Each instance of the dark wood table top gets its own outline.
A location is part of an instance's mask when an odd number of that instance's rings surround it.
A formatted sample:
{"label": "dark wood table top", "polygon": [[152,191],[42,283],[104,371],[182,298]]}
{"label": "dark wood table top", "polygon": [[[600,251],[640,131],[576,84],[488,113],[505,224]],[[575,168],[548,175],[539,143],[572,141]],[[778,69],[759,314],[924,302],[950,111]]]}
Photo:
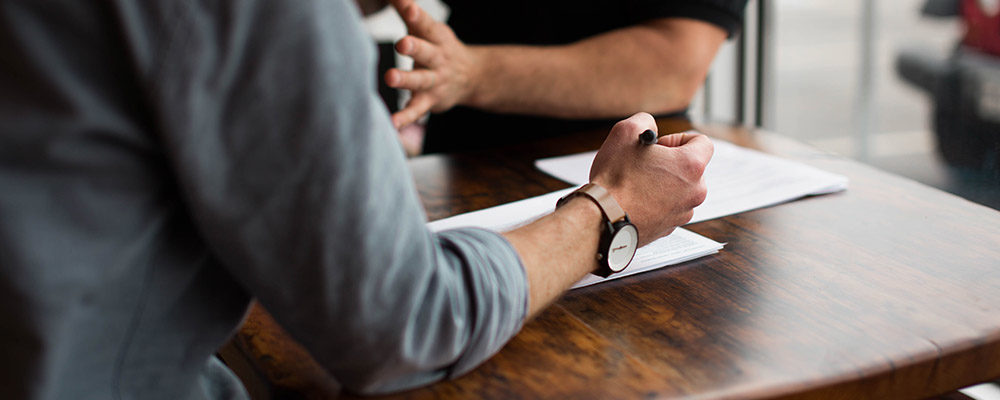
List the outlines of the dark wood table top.
{"label": "dark wood table top", "polygon": [[[501,352],[465,377],[392,396],[396,398],[823,398],[870,399],[927,397],[1000,377],[1000,212],[841,157],[828,155],[778,135],[721,126],[702,127],[708,134],[848,176],[851,188],[842,193],[813,197],[685,227],[727,245],[720,253],[677,265],[569,292],[525,327]],[[533,168],[536,158],[597,149],[605,133],[595,132],[471,155],[434,155],[415,158],[408,162],[431,220],[546,193],[570,186]],[[247,366],[263,376],[269,393],[294,393],[312,397],[337,397],[338,385],[285,335],[261,308],[256,307],[231,346],[251,358]],[[685,129],[684,122],[661,120],[661,131]]]}

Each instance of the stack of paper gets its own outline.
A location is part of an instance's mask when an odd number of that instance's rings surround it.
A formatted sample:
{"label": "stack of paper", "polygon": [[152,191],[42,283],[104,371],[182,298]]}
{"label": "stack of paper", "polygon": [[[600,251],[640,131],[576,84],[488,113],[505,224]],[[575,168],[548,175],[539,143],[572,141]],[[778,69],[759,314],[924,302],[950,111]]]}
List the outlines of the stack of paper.
{"label": "stack of paper", "polygon": [[[704,174],[709,193],[704,203],[695,208],[692,223],[703,221],[785,202],[805,196],[837,192],[847,188],[848,178],[799,163],[743,148],[721,140],[714,140],[715,152]],[[718,252],[724,245],[679,227],[671,234],[639,249],[631,265],[625,270],[606,279],[589,275],[576,284],[575,288],[687,261]],[[557,200],[575,188],[568,189],[432,222],[427,225],[434,231],[452,228],[474,226],[500,231],[510,230],[534,220],[552,211]],[[535,165],[543,171],[573,184],[583,184],[589,181],[589,170],[596,152],[587,152],[573,155],[538,160]]]}
{"label": "stack of paper", "polygon": [[[573,288],[581,287],[687,261],[718,252],[722,248],[722,244],[678,227],[673,233],[666,237],[657,240],[637,250],[635,257],[630,265],[622,272],[603,278],[591,274],[575,284]],[[453,228],[474,226],[499,231],[507,231],[532,221],[554,210],[554,206],[559,198],[574,189],[570,188],[531,198],[431,222],[427,225],[435,231]]]}

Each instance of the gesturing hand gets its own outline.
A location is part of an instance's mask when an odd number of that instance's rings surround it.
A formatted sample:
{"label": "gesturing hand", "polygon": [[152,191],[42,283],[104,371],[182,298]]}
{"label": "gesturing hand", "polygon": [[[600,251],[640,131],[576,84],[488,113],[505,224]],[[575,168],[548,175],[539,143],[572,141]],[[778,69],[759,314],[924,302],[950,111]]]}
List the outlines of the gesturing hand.
{"label": "gesturing hand", "polygon": [[398,128],[414,122],[421,116],[429,111],[440,112],[448,109],[467,98],[476,82],[477,61],[473,52],[459,40],[448,26],[434,20],[412,0],[391,0],[392,4],[406,24],[409,34],[396,43],[396,49],[399,53],[414,58],[414,71],[404,71],[394,68],[385,73],[385,83],[392,88],[411,90],[412,96],[405,107],[392,115],[393,124]]}
{"label": "gesturing hand", "polygon": [[646,129],[656,130],[655,120],[648,113],[638,113],[616,124],[612,129],[597,155],[591,167],[590,180],[606,188],[628,214],[639,231],[640,245],[644,245],[673,231],[676,227],[688,222],[693,217],[693,208],[703,202],[707,193],[702,174],[714,151],[711,141],[704,135],[690,133],[667,135],[660,138],[656,145],[643,145],[638,142],[638,135]]}

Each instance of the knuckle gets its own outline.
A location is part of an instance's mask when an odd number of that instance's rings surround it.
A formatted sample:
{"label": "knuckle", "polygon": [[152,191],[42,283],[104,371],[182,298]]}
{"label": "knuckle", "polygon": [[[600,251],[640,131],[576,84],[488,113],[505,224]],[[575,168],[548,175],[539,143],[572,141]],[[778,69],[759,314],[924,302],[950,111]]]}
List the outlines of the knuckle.
{"label": "knuckle", "polygon": [[611,131],[617,135],[623,135],[630,136],[648,129],[655,129],[655,120],[649,114],[640,112],[620,121],[616,123]]}
{"label": "knuckle", "polygon": [[694,213],[693,209],[689,209],[679,215],[679,218],[677,226],[680,226],[686,224],[691,221],[694,215]]}
{"label": "knuckle", "polygon": [[444,23],[436,21],[431,19],[429,28],[430,34],[434,36],[435,39],[440,40],[449,40],[456,36],[448,25]]}
{"label": "knuckle", "polygon": [[640,124],[636,120],[632,118],[628,118],[620,121],[613,126],[613,131],[619,132],[621,134],[632,132],[636,132],[640,130]]}
{"label": "knuckle", "polygon": [[687,152],[683,152],[678,159],[678,168],[682,179],[689,181],[694,180],[698,173],[698,163]]}
{"label": "knuckle", "polygon": [[414,37],[410,37],[408,46],[409,48],[409,53],[414,56],[418,56],[424,50],[423,41],[418,39]]}
{"label": "knuckle", "polygon": [[694,154],[689,151],[688,152],[684,152],[681,158],[681,165],[682,171],[688,179],[695,180],[701,178],[707,165],[707,164]]}
{"label": "knuckle", "polygon": [[425,30],[429,33],[432,33],[436,32],[437,26],[438,24],[426,11],[422,11],[422,19]]}
{"label": "knuckle", "polygon": [[420,42],[417,38],[411,35],[408,35],[398,41],[396,46],[398,51],[402,53],[414,53],[418,51]]}
{"label": "knuckle", "polygon": [[429,32],[433,35],[439,38],[442,37],[446,37],[446,28],[444,24],[438,23],[435,21],[430,21],[428,25]]}
{"label": "knuckle", "polygon": [[434,54],[430,55],[427,57],[428,65],[441,65],[445,63],[445,60],[443,55],[439,52],[435,52]]}
{"label": "knuckle", "polygon": [[425,74],[421,71],[419,72],[415,72],[411,75],[409,80],[407,81],[410,85],[411,90],[421,90],[425,84],[426,80]]}
{"label": "knuckle", "polygon": [[707,186],[702,179],[694,188],[692,194],[692,207],[695,207],[703,203],[707,197]]}
{"label": "knuckle", "polygon": [[655,121],[654,117],[650,114],[646,112],[638,112],[629,118],[631,119],[637,119],[641,123],[649,124],[650,125],[655,126]]}

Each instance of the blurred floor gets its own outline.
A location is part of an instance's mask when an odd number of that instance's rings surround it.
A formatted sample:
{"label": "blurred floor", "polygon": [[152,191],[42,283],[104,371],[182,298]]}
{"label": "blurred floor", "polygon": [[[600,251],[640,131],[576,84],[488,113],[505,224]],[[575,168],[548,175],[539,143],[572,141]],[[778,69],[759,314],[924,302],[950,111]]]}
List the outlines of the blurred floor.
{"label": "blurred floor", "polygon": [[919,46],[948,55],[962,33],[962,27],[957,20],[928,19],[918,13],[924,0],[876,0],[874,41],[874,92],[871,101],[871,119],[867,125],[870,133],[863,144],[856,133],[866,126],[857,116],[861,55],[861,17],[863,0],[774,0],[774,110],[769,128],[796,137],[824,150],[856,158],[875,166],[944,190],[995,209],[1000,209],[1000,174],[973,171],[949,167],[938,155],[931,126],[931,102],[925,94],[902,81],[894,70],[895,57],[901,48]]}

